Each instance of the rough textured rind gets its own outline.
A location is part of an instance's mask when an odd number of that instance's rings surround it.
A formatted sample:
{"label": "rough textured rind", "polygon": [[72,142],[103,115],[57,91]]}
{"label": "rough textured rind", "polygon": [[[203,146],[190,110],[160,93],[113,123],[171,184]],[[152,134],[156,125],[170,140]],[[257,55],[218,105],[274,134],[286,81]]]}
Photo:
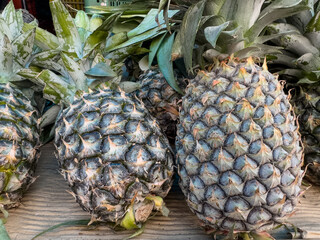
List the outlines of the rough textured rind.
{"label": "rough textured rind", "polygon": [[288,99],[276,77],[267,71],[266,67],[262,68],[253,64],[252,59],[242,63],[231,61],[227,64],[223,62],[211,72],[199,72],[195,79],[191,80],[186,90],[186,94],[183,98],[176,143],[180,184],[191,210],[208,226],[215,229],[228,231],[233,228],[237,231],[264,230],[272,227],[275,222],[280,222],[287,216],[293,212],[300,192],[300,186],[303,174],[301,169],[303,153],[295,117]]}
{"label": "rough textured rind", "polygon": [[34,174],[39,155],[39,127],[37,122],[38,118],[38,114],[27,98],[18,90],[11,87],[10,84],[6,84],[0,83],[0,167],[0,204],[3,204],[7,208],[15,207],[19,205],[23,194],[34,180]]}
{"label": "rough textured rind", "polygon": [[123,93],[107,89],[84,94],[78,99],[59,116],[56,126],[55,144],[61,172],[68,182],[77,201],[83,209],[91,213],[93,220],[118,222],[122,220],[129,206],[133,205],[136,223],[147,220],[145,214],[150,214],[150,201],[145,198],[149,195],[154,195],[162,197],[166,196],[171,187],[173,171],[173,155],[167,139],[161,131],[156,121],[140,103],[133,100]]}
{"label": "rough textured rind", "polygon": [[320,93],[320,86],[310,86],[308,87],[302,86],[298,94],[293,97],[292,101],[294,108],[295,112],[298,117],[300,127],[299,130],[300,131],[304,148],[305,158],[305,164],[307,167],[307,171],[306,176],[308,180],[315,184],[320,185],[320,101],[319,97]]}
{"label": "rough textured rind", "polygon": [[135,92],[136,96],[142,100],[146,106],[148,110],[158,121],[161,128],[165,133],[169,139],[175,139],[176,127],[178,117],[179,105],[182,96],[173,89],[167,82],[163,75],[159,69],[152,69],[139,76],[139,80],[141,84],[141,88]]}

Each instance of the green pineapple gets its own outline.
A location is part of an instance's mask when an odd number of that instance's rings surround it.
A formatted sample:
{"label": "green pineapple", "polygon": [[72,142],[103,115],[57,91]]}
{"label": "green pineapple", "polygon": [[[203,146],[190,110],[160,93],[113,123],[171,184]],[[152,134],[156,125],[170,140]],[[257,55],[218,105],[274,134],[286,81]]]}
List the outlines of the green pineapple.
{"label": "green pineapple", "polygon": [[0,16],[0,94],[0,109],[1,107],[0,119],[0,204],[8,208],[14,207],[18,206],[23,195],[35,179],[34,174],[39,155],[39,137],[40,131],[38,121],[39,114],[37,110],[23,92],[18,89],[14,84],[23,79],[17,75],[20,69],[25,66],[31,57],[35,32],[32,30],[22,34],[22,11],[15,11],[12,1],[6,7]]}
{"label": "green pineapple", "polygon": [[[148,218],[153,210],[161,211],[165,215],[169,214],[164,204],[163,199],[168,193],[171,187],[173,171],[173,154],[168,141],[155,120],[141,103],[124,92],[116,89],[111,81],[116,75],[103,57],[98,53],[100,44],[96,44],[86,57],[74,57],[86,49],[75,49],[62,44],[61,48],[70,50],[67,52],[61,52],[53,59],[61,59],[60,71],[43,70],[39,73],[35,71],[25,71],[24,74],[43,87],[45,97],[66,108],[58,114],[55,125],[55,140],[56,154],[61,172],[70,185],[72,193],[82,208],[90,213],[93,221],[101,221],[114,222],[127,229],[139,228]],[[60,1],[50,1],[53,18],[57,20],[55,24],[56,31],[59,35],[60,41],[66,43],[63,29],[75,29],[75,24]],[[89,42],[81,45],[85,47],[87,43],[97,42],[101,32],[98,27],[98,33],[95,37],[95,32],[88,36]],[[78,41],[78,35],[74,32],[72,42]],[[100,85],[100,81],[109,83]],[[69,17],[64,20],[61,15]]]}
{"label": "green pineapple", "polygon": [[[288,97],[283,90],[283,86],[274,75],[269,72],[265,62],[261,68],[250,56],[260,57],[279,51],[276,47],[263,44],[275,35],[268,38],[261,35],[264,29],[272,20],[307,9],[304,3],[279,6],[277,2],[251,1],[233,1],[232,6],[230,1],[224,1],[219,8],[214,9],[218,16],[202,32],[210,44],[216,48],[206,50],[204,56],[215,63],[207,70],[198,72],[195,78],[191,80],[182,99],[176,142],[178,170],[180,178],[180,185],[189,206],[206,228],[219,232],[247,232],[246,238],[253,238],[251,232],[271,229],[291,215],[296,207],[303,175],[301,168],[303,161],[303,150],[294,113]],[[204,9],[205,1],[199,1],[190,12],[196,9]],[[229,55],[233,55],[223,61],[217,60]],[[192,66],[187,67],[191,72]],[[189,61],[185,55],[185,62]],[[194,16],[189,15],[189,20]]]}

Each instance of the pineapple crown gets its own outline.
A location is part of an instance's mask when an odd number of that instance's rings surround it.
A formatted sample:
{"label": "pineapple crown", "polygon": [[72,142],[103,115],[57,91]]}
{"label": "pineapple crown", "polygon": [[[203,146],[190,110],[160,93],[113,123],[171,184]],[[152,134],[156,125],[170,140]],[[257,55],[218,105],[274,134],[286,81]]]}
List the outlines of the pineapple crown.
{"label": "pineapple crown", "polygon": [[[306,1],[300,0],[289,1],[281,0],[269,1],[261,0],[233,1],[229,0],[219,1],[208,1],[204,0],[192,6],[189,12],[184,17],[182,25],[182,31],[192,20],[193,22],[191,13],[194,12],[199,16],[197,26],[195,26],[199,34],[192,37],[200,39],[199,44],[204,43],[206,48],[212,48],[204,52],[204,56],[208,59],[221,54],[231,55],[232,54],[239,58],[245,58],[250,56],[263,57],[267,54],[271,54],[279,52],[279,47],[267,45],[266,42],[279,36],[278,34],[265,36],[264,31],[269,24],[281,18],[294,15],[309,8]],[[192,53],[187,47],[191,45],[185,39],[188,31],[184,31],[181,35],[181,47],[187,69],[191,70],[192,66]],[[204,17],[208,19],[203,23]]]}
{"label": "pineapple crown", "polygon": [[275,55],[273,62],[287,66],[287,69],[281,71],[280,74],[285,74],[288,76],[300,79],[298,84],[318,84],[320,77],[318,72],[320,68],[320,44],[319,40],[320,36],[320,2],[316,1],[315,5],[311,2],[309,5],[310,9],[302,12],[296,15],[286,19],[283,22],[270,24],[267,29],[269,34],[282,34],[282,35],[272,40],[273,43],[284,48],[281,55],[279,54]]}
{"label": "pineapple crown", "polygon": [[[148,55],[149,68],[155,58],[162,73],[171,87],[181,94],[183,93],[176,82],[174,76],[172,63],[169,59],[173,61],[182,57],[186,68],[189,72],[193,72],[194,66],[204,67],[204,59],[211,61],[215,57],[221,55],[225,56],[233,54],[237,57],[242,58],[250,56],[263,57],[267,54],[279,53],[281,48],[276,46],[267,45],[266,42],[277,37],[284,33],[278,33],[265,36],[265,28],[270,24],[278,19],[294,15],[302,11],[309,9],[310,5],[309,0],[276,0],[272,1],[260,0],[203,0],[199,1],[191,0],[183,0],[167,1],[158,1],[158,10],[152,8],[152,5],[146,6],[151,8],[147,15],[137,28],[130,31],[141,34],[130,40],[130,32],[128,33],[129,39],[111,49],[117,49],[128,46],[136,41],[144,41],[151,40],[149,56]],[[136,0],[129,7],[133,6],[142,2],[141,0]],[[120,8],[128,11],[128,6],[125,5]],[[96,8],[100,14],[104,8]],[[111,8],[109,8],[104,11],[110,14]]]}
{"label": "pineapple crown", "polygon": [[24,32],[22,31],[23,25],[23,21],[22,14],[21,10],[16,11],[11,0],[7,5],[4,10],[0,16],[0,82],[4,83],[11,82],[16,82],[24,79],[18,75],[20,70],[28,65],[30,60],[33,53],[34,41],[35,37],[35,33],[34,29]]}
{"label": "pineapple crown", "polygon": [[56,36],[39,27],[35,24],[24,24],[24,31],[36,30],[35,43],[41,51],[32,58],[29,68],[23,69],[19,74],[24,77],[43,87],[44,97],[58,104],[68,104],[72,102],[77,93],[89,91],[89,88],[95,88],[98,83],[108,80],[117,76],[117,73],[111,68],[109,60],[104,58],[103,51],[105,47],[106,39],[110,36],[112,27],[114,23],[121,14],[115,13],[103,21],[98,15],[94,15],[90,18],[85,12],[79,10],[74,20],[60,0],[51,0],[50,4]]}

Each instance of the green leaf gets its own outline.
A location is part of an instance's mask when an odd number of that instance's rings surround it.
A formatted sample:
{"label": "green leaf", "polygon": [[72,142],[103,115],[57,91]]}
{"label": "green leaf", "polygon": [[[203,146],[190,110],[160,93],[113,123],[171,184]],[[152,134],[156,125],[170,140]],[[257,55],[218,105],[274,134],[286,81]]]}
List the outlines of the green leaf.
{"label": "green leaf", "polygon": [[88,16],[84,11],[80,10],[78,10],[74,20],[75,22],[76,27],[78,28],[82,28],[88,31],[89,31],[90,25],[90,20]]}
{"label": "green leaf", "polygon": [[204,33],[207,40],[213,47],[214,49],[216,45],[216,42],[218,38],[219,37],[221,32],[228,27],[229,23],[230,22],[226,22],[218,26],[215,26],[207,27],[204,29]]}
{"label": "green leaf", "polygon": [[31,65],[38,66],[46,69],[53,70],[65,76],[67,75],[62,63],[60,59],[60,54],[59,56],[60,51],[58,50],[47,50],[49,51],[44,51],[39,53],[34,56],[32,60]]}
{"label": "green leaf", "polygon": [[128,40],[127,33],[125,32],[120,32],[118,33],[117,33],[107,39],[106,44],[104,51],[107,52],[111,49],[123,43]]}
{"label": "green leaf", "polygon": [[181,39],[180,34],[181,36],[181,31],[178,31],[176,36],[172,47],[171,60],[174,61],[179,58],[182,57],[182,50]]}
{"label": "green leaf", "polygon": [[52,15],[55,31],[60,43],[63,45],[63,49],[67,52],[76,54],[77,58],[81,58],[82,54],[82,45],[80,37],[76,26],[73,19],[65,7],[63,3],[59,0],[50,0],[50,7]]}
{"label": "green leaf", "polygon": [[32,240],[36,239],[37,238],[46,233],[56,229],[60,227],[67,226],[86,226],[90,223],[90,219],[85,219],[87,220],[78,220],[68,221],[55,225],[40,233],[33,237]]}
{"label": "green leaf", "polygon": [[89,54],[90,54],[93,49],[99,44],[101,43],[108,37],[110,29],[111,29],[115,21],[119,18],[120,14],[121,13],[115,13],[105,20],[100,27],[97,28],[88,38],[83,49],[83,56],[85,57]]}
{"label": "green leaf", "polygon": [[309,8],[306,4],[302,2],[302,0],[277,0],[272,2],[269,6],[264,9],[259,18],[251,28],[244,34],[248,39],[249,43],[254,42],[255,38],[259,36],[263,29],[271,23],[278,19],[287,17],[298,13],[305,10],[308,10]]}
{"label": "green leaf", "polygon": [[145,228],[145,224],[143,224],[142,227],[135,232],[131,235],[130,236],[123,239],[123,240],[127,240],[132,239],[139,236],[143,233]]}
{"label": "green leaf", "polygon": [[40,81],[40,83],[37,79],[37,77],[41,72],[43,70],[37,67],[33,67],[27,68],[20,69],[18,73],[16,73],[26,79],[28,79],[32,82],[43,87],[45,84],[44,82]]}
{"label": "green leaf", "polygon": [[[151,9],[148,14],[143,20],[138,27],[137,27],[129,32],[128,33],[128,37],[131,38],[135,36],[139,35],[157,27],[157,26],[164,25],[165,25],[165,21],[162,14],[162,10],[159,14],[160,16],[157,23],[155,19],[158,14],[158,10],[156,9]],[[168,17],[170,18],[174,16],[177,12],[180,12],[177,10],[169,10],[168,13]]]}
{"label": "green leaf", "polygon": [[115,72],[114,72],[110,66],[103,62],[101,62],[97,64],[92,68],[85,73],[87,75],[91,77],[115,77],[117,76]]}
{"label": "green leaf", "polygon": [[317,55],[319,54],[307,53],[298,58],[296,62],[299,67],[300,68],[307,72],[316,71],[316,70],[320,70],[320,57]]}
{"label": "green leaf", "polygon": [[92,14],[94,15],[90,18],[89,31],[93,32],[103,24],[103,19],[101,15],[97,14]]}
{"label": "green leaf", "polygon": [[154,38],[159,35],[165,32],[166,32],[165,27],[164,25],[159,26],[161,27],[154,28],[137,36],[131,38],[127,41],[123,43],[112,48],[109,48],[108,51],[113,51],[122,48],[137,44],[149,39]]}
{"label": "green leaf", "polygon": [[42,50],[46,50],[55,49],[59,48],[60,44],[58,38],[54,35],[47,31],[41,28],[35,26],[29,23],[25,23],[23,27],[23,31],[27,32],[28,31],[31,29],[36,28],[35,44],[41,48]]}
{"label": "green leaf", "polygon": [[171,35],[167,36],[162,42],[158,50],[157,57],[159,68],[162,73],[170,86],[179,93],[183,95],[183,92],[179,87],[174,76],[173,67],[173,65],[171,59],[171,54],[175,33]]}
{"label": "green leaf", "polygon": [[5,21],[5,20],[0,17],[0,32],[4,33],[4,35],[5,33],[11,42],[13,39],[11,32],[9,28],[9,27]]}
{"label": "green leaf", "polygon": [[1,51],[0,58],[0,79],[2,75],[6,76],[10,76],[12,74],[13,70],[13,53],[12,46],[8,37],[2,33],[0,31],[0,47]]}
{"label": "green leaf", "polygon": [[135,220],[134,211],[133,206],[129,206],[129,208],[128,208],[126,213],[123,219],[122,220],[120,225],[125,228],[125,229],[130,230],[138,228],[140,228],[136,225]]}
{"label": "green leaf", "polygon": [[56,122],[54,121],[56,120],[58,115],[61,110],[61,107],[58,105],[54,105],[47,111],[43,114],[40,120],[40,128],[42,129],[47,126]]}
{"label": "green leaf", "polygon": [[8,234],[4,225],[4,222],[1,218],[0,220],[0,239],[3,240],[11,240]]}
{"label": "green leaf", "polygon": [[155,56],[156,56],[156,54],[163,40],[166,35],[166,32],[165,34],[158,36],[152,40],[151,44],[150,45],[150,50],[148,62],[149,64],[149,68],[150,68]]}
{"label": "green leaf", "polygon": [[87,91],[88,88],[86,80],[87,78],[84,73],[81,69],[80,65],[66,54],[65,53],[61,53],[61,58],[66,69],[69,74],[73,80],[77,89],[78,90]]}
{"label": "green leaf", "polygon": [[[206,1],[207,0],[202,0],[195,4],[190,7],[186,13],[183,19],[183,21],[181,27],[180,39],[182,47],[182,53],[185,62],[186,68],[189,72],[193,72],[192,69],[192,55],[194,47],[194,43],[203,12]],[[170,59],[172,58],[167,58]]]}
{"label": "green leaf", "polygon": [[59,101],[61,98],[63,102],[68,104],[73,101],[74,96],[77,89],[75,88],[73,83],[70,84],[70,83],[65,80],[49,70],[44,70],[37,76],[37,80],[45,84],[44,93],[46,98],[47,98],[51,99],[54,103],[58,104],[61,102]]}
{"label": "green leaf", "polygon": [[17,18],[21,17],[21,15],[17,14],[12,1],[10,1],[5,8],[2,13],[3,18],[6,22],[9,27],[10,31],[12,35],[13,39],[17,37],[20,33],[22,29],[22,28],[21,24],[20,26],[21,20]]}
{"label": "green leaf", "polygon": [[13,53],[15,61],[19,63],[21,67],[25,67],[26,64],[29,60],[31,56],[32,51],[33,51],[36,29],[32,29],[27,32],[22,34],[17,38],[13,41],[12,46]]}
{"label": "green leaf", "polygon": [[232,13],[232,19],[234,19],[238,26],[241,26],[243,32],[247,31],[254,24],[258,18],[261,11],[262,6],[265,1],[266,0],[245,0],[247,1],[240,0],[236,0],[234,4],[236,6],[234,10],[236,10]]}

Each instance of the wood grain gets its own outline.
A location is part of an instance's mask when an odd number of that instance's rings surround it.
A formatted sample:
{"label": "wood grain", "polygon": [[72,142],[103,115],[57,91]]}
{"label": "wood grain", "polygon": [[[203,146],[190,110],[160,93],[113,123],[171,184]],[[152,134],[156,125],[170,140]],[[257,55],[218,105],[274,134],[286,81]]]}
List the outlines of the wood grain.
{"label": "wood grain", "polygon": [[[37,170],[38,178],[25,195],[20,207],[9,211],[10,215],[6,227],[12,240],[29,240],[37,234],[52,226],[66,221],[86,219],[89,219],[89,215],[83,211],[68,192],[68,187],[62,176],[59,174],[56,160],[53,153],[54,148],[52,144],[47,144],[40,149],[42,153],[39,162]],[[157,215],[147,222],[144,233],[135,239],[153,239],[165,240],[163,239],[188,240],[198,239],[202,240],[211,239],[199,226],[196,218],[187,207],[183,195],[176,185],[165,200],[167,205],[171,212],[168,218]],[[320,188],[312,187],[301,197],[300,204],[295,215],[289,221],[307,232],[306,237],[320,238]],[[62,239],[97,240],[101,239],[116,240],[130,236],[134,232],[126,231],[116,232],[103,225],[94,227],[82,226],[76,226],[60,227],[36,239]]]}

